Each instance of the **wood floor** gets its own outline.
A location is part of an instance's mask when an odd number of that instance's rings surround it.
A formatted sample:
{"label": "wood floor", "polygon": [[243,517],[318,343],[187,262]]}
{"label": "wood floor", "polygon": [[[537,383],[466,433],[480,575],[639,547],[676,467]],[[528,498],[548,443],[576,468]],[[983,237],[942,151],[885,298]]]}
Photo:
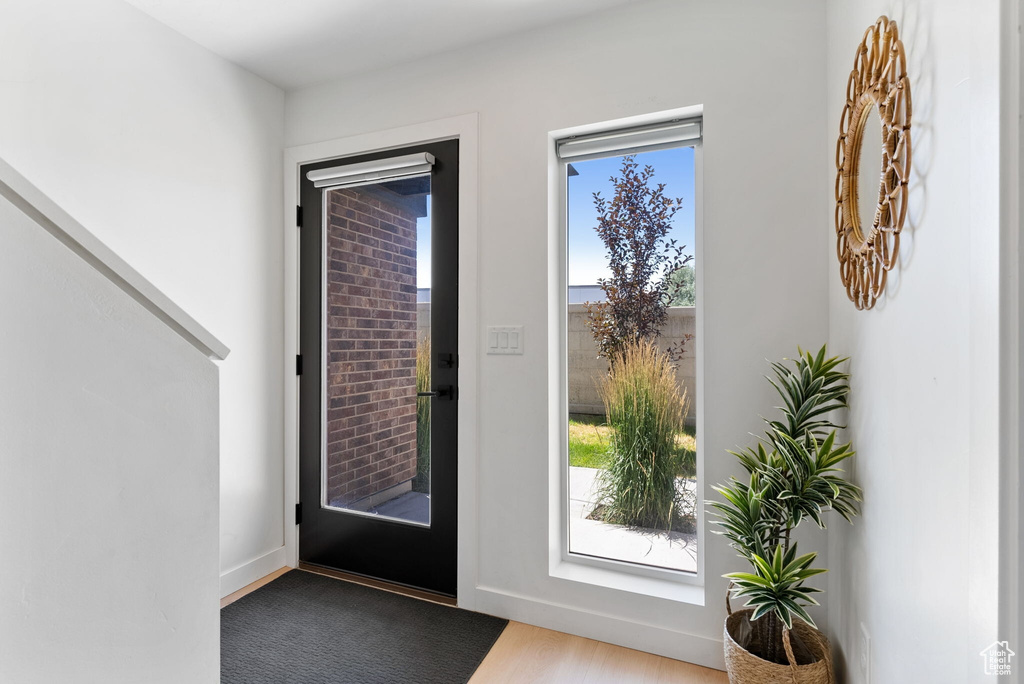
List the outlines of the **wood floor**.
{"label": "wood floor", "polygon": [[[729,684],[726,673],[671,659],[576,636],[516,622],[510,622],[471,679],[469,684]],[[221,608],[288,572],[291,568],[283,568],[221,599]],[[337,577],[341,582],[349,579]]]}
{"label": "wood floor", "polygon": [[510,622],[472,678],[470,684],[702,684],[729,684],[726,673],[663,657],[516,622]]}

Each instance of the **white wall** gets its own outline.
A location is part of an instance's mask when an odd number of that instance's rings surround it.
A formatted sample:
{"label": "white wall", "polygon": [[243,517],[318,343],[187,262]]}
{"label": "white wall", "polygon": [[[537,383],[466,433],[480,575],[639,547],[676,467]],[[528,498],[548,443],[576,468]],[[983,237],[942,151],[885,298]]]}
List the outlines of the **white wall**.
{"label": "white wall", "polygon": [[0,397],[0,664],[0,681],[30,684],[56,682],[215,682],[219,680],[218,547],[218,370],[211,361],[8,202],[0,198]]}
{"label": "white wall", "polygon": [[838,277],[833,230],[829,242],[830,343],[835,351],[851,356],[852,388],[848,435],[857,449],[855,473],[865,497],[862,516],[853,527],[838,524],[829,533],[831,624],[848,682],[862,682],[860,624],[866,626],[871,638],[871,682],[966,682],[984,679],[980,651],[997,638],[998,468],[999,138],[999,4],[995,2],[865,0],[861,2],[831,2],[828,7],[828,148],[823,156],[821,192],[831,195],[834,179],[833,145],[856,46],[868,25],[883,13],[898,21],[907,53],[913,100],[913,165],[908,223],[902,234],[900,262],[884,298],[872,311],[858,312],[847,299]]}
{"label": "white wall", "polygon": [[[689,105],[704,105],[704,159],[706,332],[705,473],[709,486],[737,470],[724,450],[746,442],[774,403],[764,377],[766,362],[822,343],[827,337],[827,225],[827,197],[821,191],[821,154],[826,148],[824,98],[824,6],[812,0],[767,3],[647,2],[410,64],[291,93],[286,97],[286,146],[301,145],[473,112],[480,112],[480,180],[479,324],[523,324],[528,340],[524,357],[479,357],[479,446],[462,458],[479,458],[479,510],[460,513],[479,518],[478,587],[459,601],[484,611],[699,662],[720,665],[724,583],[718,576],[739,566],[720,538],[709,536],[707,552],[707,608],[549,577],[549,453],[547,427],[559,408],[548,403],[549,172],[549,131]],[[779,172],[778,159],[788,159],[784,175]]]}
{"label": "white wall", "polygon": [[282,416],[283,310],[280,222],[280,157],[284,94],[255,76],[217,57],[119,0],[3,0],[0,27],[0,155],[231,348],[233,353],[221,367],[221,571],[242,570],[226,577],[225,593],[283,564],[283,553],[252,566],[245,565],[283,546]]}

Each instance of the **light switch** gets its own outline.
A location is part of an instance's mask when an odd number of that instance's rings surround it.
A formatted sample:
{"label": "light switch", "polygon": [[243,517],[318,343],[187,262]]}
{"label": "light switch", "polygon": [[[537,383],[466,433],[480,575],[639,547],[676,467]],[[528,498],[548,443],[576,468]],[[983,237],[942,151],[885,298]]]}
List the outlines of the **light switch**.
{"label": "light switch", "polygon": [[487,331],[487,353],[494,355],[523,355],[523,326],[488,326]]}

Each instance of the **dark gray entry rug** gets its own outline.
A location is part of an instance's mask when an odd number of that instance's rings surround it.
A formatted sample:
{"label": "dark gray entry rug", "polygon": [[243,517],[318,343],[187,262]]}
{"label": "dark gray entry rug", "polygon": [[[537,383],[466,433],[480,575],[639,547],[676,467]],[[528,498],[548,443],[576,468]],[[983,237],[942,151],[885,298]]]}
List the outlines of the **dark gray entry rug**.
{"label": "dark gray entry rug", "polygon": [[507,620],[445,606],[302,571],[294,570],[221,609],[221,684],[391,684],[408,682],[419,684],[451,684],[466,683],[505,627]]}

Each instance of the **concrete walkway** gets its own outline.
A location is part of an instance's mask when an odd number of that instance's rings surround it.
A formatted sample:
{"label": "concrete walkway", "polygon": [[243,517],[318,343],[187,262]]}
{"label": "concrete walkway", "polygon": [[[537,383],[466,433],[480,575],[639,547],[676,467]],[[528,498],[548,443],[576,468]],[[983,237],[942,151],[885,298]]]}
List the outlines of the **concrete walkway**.
{"label": "concrete walkway", "polygon": [[[647,530],[616,525],[587,519],[598,503],[597,488],[597,477],[601,470],[581,467],[570,467],[569,480],[570,505],[569,510],[569,546],[571,552],[692,572],[696,572],[697,542],[696,534]],[[692,491],[695,486],[695,481],[680,478],[679,485]]]}
{"label": "concrete walkway", "polygon": [[[696,572],[697,543],[695,534],[647,530],[611,524],[588,519],[598,502],[597,485],[599,469],[570,467],[569,480],[570,501],[569,505],[570,551],[577,553],[692,572]],[[429,525],[429,495],[417,492],[408,492],[367,511],[374,514]],[[680,487],[695,488],[695,481],[681,478],[677,481]]]}
{"label": "concrete walkway", "polygon": [[430,502],[429,495],[419,492],[409,491],[370,510],[367,512],[379,515],[422,524],[429,524],[430,510]]}

